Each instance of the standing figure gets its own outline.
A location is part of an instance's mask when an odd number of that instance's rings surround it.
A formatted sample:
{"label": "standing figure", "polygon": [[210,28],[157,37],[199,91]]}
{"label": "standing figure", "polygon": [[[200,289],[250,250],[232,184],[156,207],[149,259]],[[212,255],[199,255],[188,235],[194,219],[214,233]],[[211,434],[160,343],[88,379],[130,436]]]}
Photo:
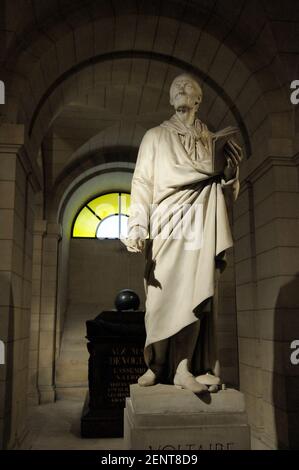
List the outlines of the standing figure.
{"label": "standing figure", "polygon": [[140,386],[150,386],[159,382],[172,383],[197,393],[213,391],[220,382],[220,369],[216,343],[215,324],[216,297],[215,292],[217,270],[225,267],[225,251],[233,245],[227,212],[225,192],[230,191],[235,200],[239,190],[238,176],[242,150],[232,139],[226,140],[221,152],[224,162],[223,167],[218,171],[215,153],[217,139],[231,136],[237,129],[231,127],[215,133],[209,131],[206,125],[195,117],[202,99],[202,89],[194,77],[187,73],[175,78],[170,88],[170,102],[176,113],[167,121],[147,131],[141,143],[132,182],[130,213],[127,238],[122,240],[130,252],[145,252],[146,262],[144,278],[146,295],[145,322],[147,336],[144,353],[148,371],[137,380]]}

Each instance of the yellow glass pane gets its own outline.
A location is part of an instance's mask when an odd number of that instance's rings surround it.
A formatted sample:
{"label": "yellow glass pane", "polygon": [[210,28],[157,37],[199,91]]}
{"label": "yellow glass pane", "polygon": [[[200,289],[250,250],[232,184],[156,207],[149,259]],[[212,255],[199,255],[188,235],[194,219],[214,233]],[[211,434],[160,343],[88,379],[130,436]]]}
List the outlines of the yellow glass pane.
{"label": "yellow glass pane", "polygon": [[131,198],[130,194],[121,193],[120,200],[120,211],[122,214],[129,215],[129,210]]}
{"label": "yellow glass pane", "polygon": [[94,199],[88,203],[88,206],[102,219],[112,214],[114,214],[118,213],[119,209],[118,198],[118,193],[110,193],[112,194],[108,194],[100,196]]}
{"label": "yellow glass pane", "polygon": [[84,207],[80,212],[77,217],[73,229],[73,237],[83,237],[92,238],[96,236],[97,227],[100,222],[99,220],[88,208]]}

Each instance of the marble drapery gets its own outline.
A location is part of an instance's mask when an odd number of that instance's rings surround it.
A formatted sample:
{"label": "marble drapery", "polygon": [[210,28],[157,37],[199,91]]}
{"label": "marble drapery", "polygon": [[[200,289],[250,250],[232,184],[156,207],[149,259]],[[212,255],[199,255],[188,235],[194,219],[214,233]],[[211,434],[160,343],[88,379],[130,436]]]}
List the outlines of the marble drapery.
{"label": "marble drapery", "polygon": [[[149,364],[152,344],[173,336],[187,326],[198,320],[201,308],[215,294],[215,259],[222,256],[233,243],[228,218],[224,190],[231,188],[236,199],[239,186],[237,174],[234,180],[226,182],[220,172],[215,172],[215,144],[218,139],[235,133],[235,128],[228,128],[216,133],[209,132],[206,126],[198,120],[189,128],[183,125],[175,114],[171,119],[146,132],[141,144],[132,181],[128,238],[136,226],[142,227],[150,236],[145,249],[146,264],[144,278],[146,297],[146,314],[145,318],[147,337],[145,347],[145,359]],[[198,209],[201,211],[202,229],[201,245],[192,242]]]}

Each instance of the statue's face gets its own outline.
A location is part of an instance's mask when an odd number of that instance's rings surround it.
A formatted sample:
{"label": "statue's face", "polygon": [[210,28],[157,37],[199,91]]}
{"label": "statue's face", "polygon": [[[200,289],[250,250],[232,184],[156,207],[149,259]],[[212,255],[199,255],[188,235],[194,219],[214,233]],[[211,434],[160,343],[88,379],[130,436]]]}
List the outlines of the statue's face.
{"label": "statue's face", "polygon": [[176,111],[186,108],[191,109],[196,107],[196,111],[197,110],[201,101],[201,88],[197,82],[187,75],[179,75],[173,82],[170,88],[170,104],[174,107]]}

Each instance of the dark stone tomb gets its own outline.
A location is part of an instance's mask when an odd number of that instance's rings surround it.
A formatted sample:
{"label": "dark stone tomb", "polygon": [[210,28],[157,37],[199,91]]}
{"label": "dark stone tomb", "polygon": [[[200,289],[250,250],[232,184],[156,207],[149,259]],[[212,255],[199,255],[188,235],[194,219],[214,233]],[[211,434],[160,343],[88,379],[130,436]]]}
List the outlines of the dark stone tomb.
{"label": "dark stone tomb", "polygon": [[86,322],[87,329],[88,349],[90,354],[89,363],[89,394],[87,395],[81,419],[81,437],[123,437],[123,416],[125,404],[125,398],[130,395],[129,385],[136,383],[138,378],[146,371],[143,355],[143,351],[145,340],[144,311],[125,310],[121,311],[113,310],[104,311],[94,319]]}

